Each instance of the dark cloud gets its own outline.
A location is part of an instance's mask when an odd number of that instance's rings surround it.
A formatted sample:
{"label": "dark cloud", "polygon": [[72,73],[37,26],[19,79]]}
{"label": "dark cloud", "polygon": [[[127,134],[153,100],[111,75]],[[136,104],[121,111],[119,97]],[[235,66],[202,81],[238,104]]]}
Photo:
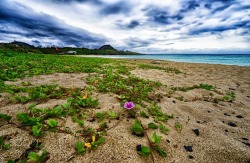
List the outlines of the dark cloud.
{"label": "dark cloud", "polygon": [[132,48],[145,47],[149,46],[152,42],[151,40],[143,40],[138,38],[134,38],[130,37],[131,38],[125,39],[125,43],[126,43],[128,47]]}
{"label": "dark cloud", "polygon": [[62,21],[52,16],[45,14],[40,13],[36,13],[30,9],[23,6],[17,3],[9,3],[6,1],[0,7],[0,25],[8,28],[0,29],[2,34],[13,34],[21,36],[19,37],[42,39],[57,40],[65,45],[86,46],[99,46],[107,41],[105,37],[94,34],[82,29],[67,25]]}
{"label": "dark cloud", "polygon": [[119,28],[124,29],[133,29],[140,25],[140,22],[137,20],[132,20],[128,23],[125,23],[121,20],[120,20],[116,22],[116,24]]}
{"label": "dark cloud", "polygon": [[103,5],[103,6],[100,12],[101,14],[108,15],[118,14],[122,13],[125,14],[129,13],[132,7],[131,5],[125,2],[116,2],[118,3],[107,4]]}
{"label": "dark cloud", "polygon": [[197,2],[193,0],[189,1],[184,2],[186,3],[181,3],[183,4],[181,9],[180,12],[181,13],[189,12],[190,11],[194,10],[199,7],[200,7],[200,4]]}
{"label": "dark cloud", "polygon": [[213,34],[218,33],[229,30],[234,30],[242,28],[243,29],[248,29],[249,32],[250,26],[250,20],[246,20],[248,21],[241,21],[234,23],[230,25],[218,25],[214,27],[200,27],[194,28],[189,31],[189,35],[198,35],[203,33],[207,33],[208,32]]}
{"label": "dark cloud", "polygon": [[126,26],[129,28],[134,28],[138,26],[139,25],[139,21],[135,20],[133,20]]}
{"label": "dark cloud", "polygon": [[89,3],[98,5],[102,5],[104,3],[102,1],[98,0],[42,0],[44,1],[56,3],[62,3],[66,4],[73,3]]}
{"label": "dark cloud", "polygon": [[173,15],[170,15],[167,10],[167,9],[158,8],[156,7],[151,7],[153,8],[149,8],[142,10],[145,11],[146,11],[146,15],[148,16],[148,20],[152,22],[154,22],[160,24],[171,24],[175,22],[183,19],[183,16],[182,15],[178,13]]}

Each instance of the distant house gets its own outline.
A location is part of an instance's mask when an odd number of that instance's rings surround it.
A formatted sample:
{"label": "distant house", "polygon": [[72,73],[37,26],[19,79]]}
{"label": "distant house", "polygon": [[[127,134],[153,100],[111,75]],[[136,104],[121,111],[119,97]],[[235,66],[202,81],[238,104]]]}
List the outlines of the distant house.
{"label": "distant house", "polygon": [[71,54],[77,54],[77,52],[75,51],[69,51],[66,53]]}

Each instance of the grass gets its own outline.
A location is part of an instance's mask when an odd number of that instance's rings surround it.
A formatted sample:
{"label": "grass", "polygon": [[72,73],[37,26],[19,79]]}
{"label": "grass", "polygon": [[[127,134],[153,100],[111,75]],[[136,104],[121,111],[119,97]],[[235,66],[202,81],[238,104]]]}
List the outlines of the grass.
{"label": "grass", "polygon": [[0,61],[0,81],[14,81],[19,78],[21,78],[43,74],[51,74],[56,72],[59,73],[78,73],[82,72],[87,73],[98,72],[104,64],[114,63],[115,61],[110,59],[98,58],[88,58],[80,59],[76,57],[64,56],[49,55],[35,54],[30,55],[23,53],[19,53],[8,51],[8,53],[0,53],[1,60]]}
{"label": "grass", "polygon": [[166,67],[168,68],[165,67],[155,66],[143,64],[141,64],[140,63],[139,68],[144,69],[151,69],[164,70],[166,72],[171,73],[169,72],[177,74],[182,73],[181,71],[175,68]]}

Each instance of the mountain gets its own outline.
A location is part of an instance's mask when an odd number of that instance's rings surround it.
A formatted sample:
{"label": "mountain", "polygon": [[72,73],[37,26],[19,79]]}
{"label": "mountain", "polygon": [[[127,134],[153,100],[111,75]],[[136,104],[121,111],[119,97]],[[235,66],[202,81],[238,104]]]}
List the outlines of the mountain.
{"label": "mountain", "polygon": [[98,50],[111,50],[118,51],[110,45],[105,45],[101,46]]}
{"label": "mountain", "polygon": [[117,50],[110,45],[104,45],[102,46],[98,49],[78,48],[74,47],[57,47],[59,48],[51,47],[35,47],[24,42],[16,41],[9,43],[0,43],[0,52],[1,50],[2,49],[11,50],[19,52],[30,53],[49,54],[56,54],[61,55],[70,53],[68,52],[70,51],[74,51],[74,54],[70,54],[73,55],[91,55],[89,54],[96,55],[132,55],[139,54],[139,53],[128,51],[121,51]]}
{"label": "mountain", "polygon": [[16,41],[12,41],[14,42],[9,43],[12,44],[25,47],[35,47],[24,42]]}

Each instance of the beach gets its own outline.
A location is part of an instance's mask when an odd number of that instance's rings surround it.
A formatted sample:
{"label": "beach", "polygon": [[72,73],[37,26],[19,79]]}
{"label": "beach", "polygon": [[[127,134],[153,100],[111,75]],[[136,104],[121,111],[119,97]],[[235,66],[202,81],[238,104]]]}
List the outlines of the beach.
{"label": "beach", "polygon": [[[78,124],[73,122],[71,117],[67,116],[56,118],[60,127],[66,127],[75,133],[71,134],[62,132],[46,132],[43,137],[37,139],[30,135],[30,131],[4,121],[0,120],[0,136],[10,137],[7,141],[14,147],[0,152],[0,162],[5,162],[11,158],[18,158],[30,145],[35,140],[43,142],[43,145],[49,153],[49,157],[46,162],[103,162],[123,162],[136,163],[153,162],[157,163],[176,162],[202,162],[207,163],[214,162],[241,163],[250,161],[250,67],[233,66],[213,64],[207,64],[189,63],[155,60],[115,59],[123,65],[129,73],[120,74],[125,80],[129,75],[147,81],[152,81],[162,84],[148,93],[149,101],[144,101],[145,106],[140,105],[137,113],[143,110],[147,112],[153,101],[161,108],[162,112],[175,115],[167,121],[155,121],[153,114],[147,118],[137,115],[144,129],[148,127],[148,123],[153,122],[157,125],[163,124],[170,130],[166,133],[159,132],[159,129],[148,129],[144,131],[146,135],[142,138],[132,134],[130,129],[136,119],[129,117],[127,111],[121,104],[120,96],[110,90],[106,93],[98,91],[98,85],[105,76],[99,71],[99,81],[89,82],[86,79],[90,76],[94,78],[96,73],[89,73],[77,72],[65,73],[57,72],[50,74],[27,77],[13,81],[5,81],[5,85],[16,85],[20,86],[24,83],[30,83],[31,86],[37,86],[45,84],[57,84],[62,87],[72,89],[76,87],[84,88],[90,85],[94,86],[90,96],[99,100],[98,107],[92,107],[85,112],[89,116],[84,122],[84,126],[90,126],[95,129],[99,128],[100,121],[90,121],[91,115],[97,112],[109,112],[111,110],[119,114],[119,118],[115,119],[105,119],[101,122],[107,122],[108,129],[106,129],[105,142],[99,146],[96,150],[87,151],[83,156],[75,154],[75,144],[79,139],[79,134],[75,131],[83,129]],[[27,112],[30,102],[24,104],[10,101],[10,94],[3,92],[0,97],[0,113],[10,115],[14,118],[10,122],[19,123],[15,117],[18,112]],[[137,153],[136,147],[139,145],[150,146],[147,136],[151,137],[155,131],[161,137],[161,141],[159,145],[166,153],[168,157],[161,157],[156,150],[152,150],[151,155],[147,157]],[[59,99],[51,99],[42,102],[36,105],[37,108],[52,108],[68,101],[68,97]],[[114,62],[110,65],[116,65]]]}

